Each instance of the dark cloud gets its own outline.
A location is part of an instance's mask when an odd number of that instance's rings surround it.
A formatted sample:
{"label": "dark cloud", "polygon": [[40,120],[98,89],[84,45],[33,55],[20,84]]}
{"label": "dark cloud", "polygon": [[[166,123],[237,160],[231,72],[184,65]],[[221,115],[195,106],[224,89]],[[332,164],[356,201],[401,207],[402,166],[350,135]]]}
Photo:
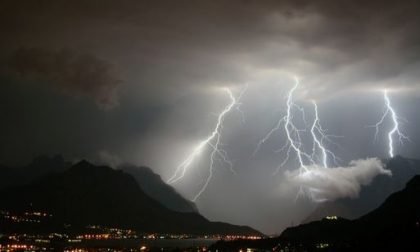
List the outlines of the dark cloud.
{"label": "dark cloud", "polygon": [[51,51],[39,48],[21,48],[14,51],[9,59],[9,68],[20,77],[27,79],[38,79],[43,82],[64,93],[73,96],[86,96],[93,99],[98,105],[105,109],[115,107],[118,103],[118,88],[122,82],[116,71],[114,66],[110,63],[91,54],[84,54],[76,53],[70,50]]}
{"label": "dark cloud", "polygon": [[1,27],[6,31],[4,44],[45,44],[52,47],[59,45],[91,50],[121,63],[127,71],[127,88],[139,98],[161,98],[166,89],[171,95],[183,89],[250,82],[256,85],[269,81],[270,76],[274,79],[285,73],[293,72],[304,78],[310,96],[318,98],[352,89],[363,89],[368,85],[371,89],[386,87],[419,91],[420,85],[416,82],[420,53],[420,38],[418,34],[420,3],[410,0],[399,3],[392,1],[240,1],[118,1],[38,1],[19,4],[15,1],[4,1]]}

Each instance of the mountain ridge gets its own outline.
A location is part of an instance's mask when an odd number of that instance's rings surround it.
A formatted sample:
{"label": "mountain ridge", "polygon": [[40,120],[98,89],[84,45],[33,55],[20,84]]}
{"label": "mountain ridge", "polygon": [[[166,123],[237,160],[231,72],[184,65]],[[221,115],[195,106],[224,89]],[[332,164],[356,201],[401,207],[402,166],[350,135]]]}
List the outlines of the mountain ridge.
{"label": "mountain ridge", "polygon": [[210,250],[229,251],[234,251],[243,250],[249,248],[255,251],[358,251],[419,251],[420,247],[418,240],[420,236],[420,175],[416,175],[406,183],[405,188],[392,194],[376,209],[355,220],[350,220],[334,216],[288,228],[282,232],[280,236],[273,238],[268,238],[256,241],[239,240],[237,241],[220,241],[210,247]]}
{"label": "mountain ridge", "polygon": [[378,208],[355,220],[350,220],[340,219],[336,220],[326,219],[288,228],[278,237],[283,240],[307,242],[308,244],[321,241],[331,243],[337,249],[349,243],[352,249],[363,250],[368,250],[374,248],[384,251],[400,249],[412,251],[413,246],[420,247],[417,241],[420,236],[420,196],[420,175],[415,175],[412,179],[407,182],[405,188],[390,195]]}
{"label": "mountain ridge", "polygon": [[[151,168],[143,166],[136,166],[129,164],[124,164],[115,168],[120,169],[125,171],[133,176],[146,194],[150,196],[166,207],[175,211],[182,212],[198,212],[197,206],[192,202],[186,199],[172,187],[164,182],[158,174],[154,173]],[[41,155],[33,159],[31,163],[21,166],[11,167],[4,165],[0,165],[0,189],[8,186],[21,185],[27,184],[49,173],[64,171],[72,166],[72,163],[66,162],[61,155],[52,155],[54,156]]]}
{"label": "mountain ridge", "polygon": [[170,210],[144,193],[133,176],[121,170],[116,170],[106,166],[96,166],[86,161],[82,161],[61,172],[50,173],[26,185],[19,185],[4,188],[0,190],[2,197],[0,204],[0,209],[16,212],[25,211],[29,208],[38,211],[44,211],[52,214],[53,218],[44,230],[52,230],[70,223],[75,230],[80,229],[85,226],[94,224],[106,226],[128,228],[143,232],[185,233],[196,234],[262,234],[247,226],[237,226],[220,222],[211,222],[197,213],[183,213]]}
{"label": "mountain ridge", "polygon": [[389,195],[404,188],[405,184],[414,176],[420,173],[420,160],[406,158],[399,156],[394,157],[394,158],[386,160],[386,169],[392,170],[392,176],[379,176],[374,179],[371,184],[362,188],[358,198],[352,199],[348,198],[322,203],[308,216],[301,222],[303,224],[322,219],[327,216],[335,215],[348,219],[355,219],[360,217],[381,205]]}
{"label": "mountain ridge", "polygon": [[132,175],[136,180],[145,193],[166,207],[172,210],[180,212],[198,212],[198,209],[194,202],[190,201],[186,199],[182,196],[172,187],[164,182],[159,175],[153,172],[149,167],[141,166],[136,166],[127,164],[118,166],[117,169],[120,169]]}

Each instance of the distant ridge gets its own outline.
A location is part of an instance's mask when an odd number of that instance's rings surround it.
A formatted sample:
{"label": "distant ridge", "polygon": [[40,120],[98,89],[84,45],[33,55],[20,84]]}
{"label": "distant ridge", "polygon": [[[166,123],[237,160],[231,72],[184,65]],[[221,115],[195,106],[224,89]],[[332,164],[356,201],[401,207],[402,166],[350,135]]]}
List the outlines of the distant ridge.
{"label": "distant ridge", "polygon": [[[133,176],[145,193],[169,209],[180,212],[198,212],[196,205],[192,202],[184,198],[177,191],[162,180],[159,175],[155,173],[148,167],[125,164],[116,168],[121,169]],[[30,164],[17,167],[9,167],[4,165],[0,165],[0,189],[8,186],[25,185],[49,173],[65,171],[71,167],[73,163],[66,162],[62,156],[58,155],[51,156],[43,155],[35,158]]]}
{"label": "distant ridge", "polygon": [[414,176],[420,173],[420,160],[404,158],[400,156],[395,156],[397,157],[385,161],[386,168],[392,171],[392,176],[379,176],[374,179],[370,185],[362,187],[359,197],[354,199],[347,198],[320,204],[315,211],[310,214],[302,223],[308,223],[314,221],[323,219],[326,216],[334,215],[349,219],[356,219],[381,205],[389,195],[404,188],[405,184]]}
{"label": "distant ridge", "polygon": [[279,237],[264,239],[257,241],[247,241],[243,240],[228,242],[224,241],[220,241],[210,247],[210,250],[229,251],[239,251],[247,248],[258,249],[254,251],[374,251],[420,251],[420,245],[419,241],[420,233],[420,175],[416,175],[408,182],[403,190],[391,194],[378,208],[355,220],[349,220],[339,217],[333,216],[294,227],[287,228]]}
{"label": "distant ridge", "polygon": [[70,223],[72,230],[76,231],[88,225],[99,225],[134,229],[140,232],[183,233],[196,234],[261,234],[257,231],[247,226],[237,226],[219,222],[211,222],[197,213],[183,213],[170,210],[144,193],[133,176],[121,170],[116,170],[106,166],[96,166],[84,160],[64,171],[50,173],[35,180],[29,184],[5,187],[0,190],[2,197],[0,201],[0,209],[15,212],[22,212],[28,209],[47,212],[53,216],[49,223],[36,224],[29,226],[10,225],[6,223],[0,223],[1,232],[23,229],[29,232],[35,229],[47,232],[61,230]]}
{"label": "distant ridge", "polygon": [[150,168],[142,166],[139,167],[130,165],[122,165],[117,168],[120,169],[127,173],[131,174],[136,180],[145,193],[166,207],[174,211],[181,212],[198,212],[196,205],[192,202],[184,198],[172,187],[168,185],[162,180],[160,176],[153,172]]}
{"label": "distant ridge", "polygon": [[389,196],[381,206],[358,219],[351,221],[345,219],[333,220],[324,219],[295,227],[288,228],[280,236],[280,240],[298,241],[312,243],[321,241],[333,244],[338,249],[347,244],[353,249],[360,251],[370,248],[380,249],[378,251],[413,251],[414,247],[420,248],[420,243],[417,241],[420,236],[420,175],[417,175],[409,181],[404,189]]}

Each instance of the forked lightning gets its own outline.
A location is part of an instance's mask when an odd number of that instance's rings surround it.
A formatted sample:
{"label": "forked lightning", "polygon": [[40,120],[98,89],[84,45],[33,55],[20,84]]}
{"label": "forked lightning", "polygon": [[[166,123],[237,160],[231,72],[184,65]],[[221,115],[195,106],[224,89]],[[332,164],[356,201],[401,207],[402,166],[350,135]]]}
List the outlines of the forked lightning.
{"label": "forked lightning", "polygon": [[[258,152],[261,147],[271,136],[275,132],[283,128],[286,134],[287,140],[285,145],[278,150],[278,152],[286,150],[286,157],[279,167],[280,168],[289,161],[291,152],[294,152],[298,161],[301,171],[307,171],[307,166],[316,164],[320,160],[323,166],[327,168],[328,166],[328,155],[332,156],[335,161],[337,158],[332,151],[328,150],[324,145],[324,140],[331,141],[320,123],[318,112],[318,108],[316,102],[312,101],[315,113],[313,123],[309,126],[306,122],[304,109],[296,104],[293,99],[294,92],[298,89],[300,83],[298,78],[294,76],[295,84],[291,90],[287,93],[286,109],[286,115],[279,120],[275,126],[275,127],[270,130],[258,144],[254,152],[254,156]],[[309,128],[313,142],[312,153],[309,153],[304,150],[303,146],[301,133],[307,131]],[[303,122],[305,122],[305,128],[299,128],[293,123],[294,111],[297,109],[303,117]]]}
{"label": "forked lightning", "polygon": [[379,128],[384,122],[387,117],[390,116],[393,126],[389,132],[388,133],[388,154],[390,158],[394,157],[394,142],[393,140],[395,133],[398,137],[398,141],[399,139],[400,144],[403,144],[403,140],[409,140],[408,136],[401,132],[400,127],[400,120],[391,104],[390,100],[388,96],[388,92],[389,91],[385,90],[383,92],[385,104],[385,109],[380,120],[372,127],[375,127],[375,141],[377,140],[379,132]]}
{"label": "forked lightning", "polygon": [[[291,90],[287,93],[286,109],[286,115],[281,118],[277,123],[274,128],[270,130],[258,144],[256,150],[254,151],[254,155],[258,152],[261,147],[271,136],[275,132],[279,130],[283,127],[287,140],[284,146],[279,149],[278,152],[286,151],[285,152],[286,157],[280,164],[276,171],[277,172],[289,161],[292,153],[295,155],[299,165],[299,174],[307,176],[312,176],[311,166],[321,166],[328,169],[328,160],[331,156],[335,164],[338,158],[334,154],[334,153],[325,147],[324,141],[333,142],[328,138],[332,135],[326,135],[326,130],[322,128],[319,117],[318,107],[315,101],[311,101],[314,108],[314,117],[313,122],[310,126],[306,123],[305,114],[305,110],[294,102],[293,96],[299,85],[299,79],[295,77],[295,84]],[[309,129],[313,144],[311,153],[305,151],[302,140],[302,134],[306,132]],[[304,127],[300,128],[293,122],[295,111],[298,110],[299,114],[303,117]],[[319,201],[314,197],[315,188],[306,188],[309,196],[314,200]],[[303,193],[304,189],[300,188],[298,195]]]}
{"label": "forked lightning", "polygon": [[218,160],[226,164],[231,171],[234,172],[232,163],[229,159],[226,152],[222,149],[220,145],[221,141],[221,131],[226,116],[235,108],[240,111],[239,108],[240,104],[239,101],[241,97],[245,90],[241,92],[240,96],[236,99],[235,97],[230,89],[224,88],[230,99],[230,103],[224,108],[222,112],[218,114],[216,126],[210,135],[205,139],[200,142],[180,165],[176,168],[175,172],[172,177],[168,179],[167,183],[172,184],[182,179],[185,175],[188,169],[192,165],[193,161],[197,158],[206,147],[210,147],[211,149],[210,157],[209,172],[202,187],[192,200],[196,201],[206,189],[209,183],[213,176],[215,161]]}

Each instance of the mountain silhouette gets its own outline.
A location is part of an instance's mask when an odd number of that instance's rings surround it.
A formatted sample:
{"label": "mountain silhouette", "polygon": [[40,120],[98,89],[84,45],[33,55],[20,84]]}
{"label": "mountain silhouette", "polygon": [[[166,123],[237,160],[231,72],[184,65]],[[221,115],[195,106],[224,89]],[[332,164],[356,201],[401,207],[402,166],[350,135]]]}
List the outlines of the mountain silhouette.
{"label": "mountain silhouette", "polygon": [[350,220],[334,216],[330,216],[321,220],[312,222],[294,227],[290,227],[283,231],[279,237],[264,239],[256,241],[241,240],[230,242],[220,241],[210,247],[210,250],[229,251],[234,251],[245,250],[246,248],[259,249],[255,251],[420,251],[420,245],[419,241],[420,233],[420,175],[416,175],[408,182],[403,190],[391,194],[378,208],[359,218],[354,220]]}
{"label": "mountain silhouette", "polygon": [[404,189],[389,196],[381,206],[367,214],[353,221],[344,219],[325,219],[286,229],[280,236],[280,240],[310,244],[322,242],[330,244],[330,249],[335,250],[344,250],[346,247],[353,251],[371,250],[378,251],[416,251],[414,248],[420,249],[420,245],[418,241],[420,234],[420,175],[417,175],[409,181]]}
{"label": "mountain silhouette", "polygon": [[[155,173],[150,168],[141,166],[139,167],[127,164],[119,166],[118,168],[132,175],[145,193],[169,209],[180,212],[198,212],[196,205],[192,202],[184,198],[172,187],[168,185]],[[51,156],[42,155],[42,156],[37,157],[28,165],[16,167],[11,167],[0,165],[0,189],[10,186],[24,185],[28,184],[41,177],[53,172],[61,172],[70,168],[72,164],[69,162],[65,162],[63,157],[59,155]]]}
{"label": "mountain silhouette", "polygon": [[382,204],[389,195],[404,188],[405,184],[414,176],[420,173],[420,160],[404,158],[400,156],[396,156],[395,158],[390,159],[385,162],[386,168],[392,171],[392,176],[377,176],[369,186],[363,186],[358,198],[350,199],[352,198],[339,199],[334,201],[321,203],[302,223],[308,223],[313,221],[320,220],[327,216],[339,216],[348,219],[356,219],[378,207]]}
{"label": "mountain silhouette", "polygon": [[168,185],[162,180],[160,176],[153,172],[150,168],[142,166],[139,167],[130,165],[124,165],[117,167],[127,173],[131,174],[136,180],[144,192],[151,197],[166,207],[172,210],[179,212],[198,212],[196,205],[192,202],[184,198],[172,187]]}
{"label": "mountain silhouette", "polygon": [[[28,184],[5,187],[0,190],[1,199],[0,204],[0,209],[18,213],[24,212],[28,210],[46,212],[53,216],[48,223],[37,224],[37,230],[51,231],[70,226],[75,231],[80,230],[89,225],[96,225],[134,229],[140,232],[205,234],[261,234],[250,227],[232,225],[225,223],[209,221],[197,213],[186,213],[176,212],[165,207],[144,193],[134,177],[121,170],[116,170],[106,166],[96,166],[84,160],[64,171],[50,173],[35,180]],[[7,228],[16,228],[9,225],[4,225],[1,231],[7,231]],[[32,231],[33,227],[28,226],[25,231]]]}

